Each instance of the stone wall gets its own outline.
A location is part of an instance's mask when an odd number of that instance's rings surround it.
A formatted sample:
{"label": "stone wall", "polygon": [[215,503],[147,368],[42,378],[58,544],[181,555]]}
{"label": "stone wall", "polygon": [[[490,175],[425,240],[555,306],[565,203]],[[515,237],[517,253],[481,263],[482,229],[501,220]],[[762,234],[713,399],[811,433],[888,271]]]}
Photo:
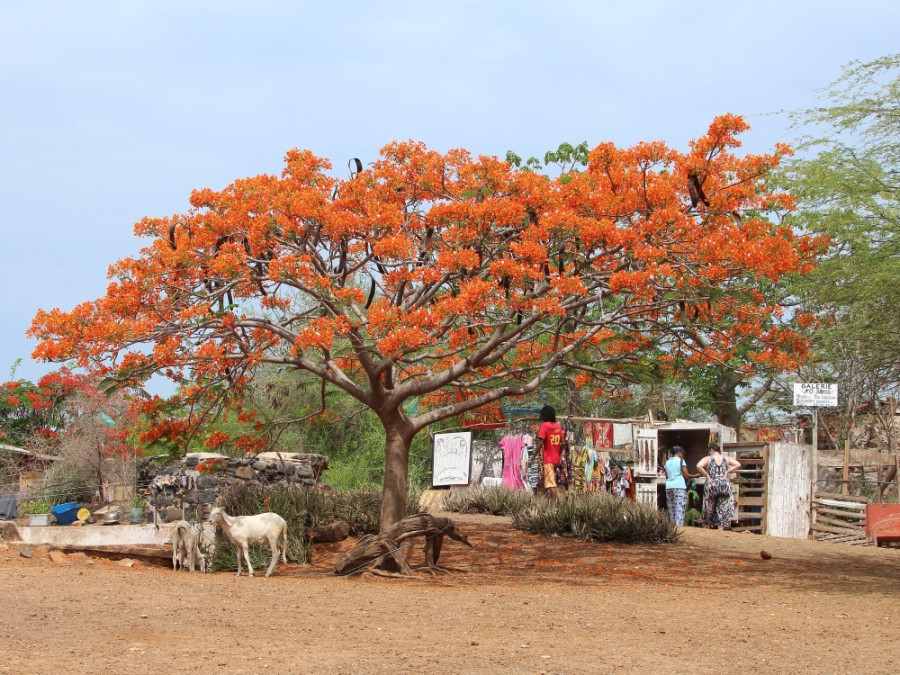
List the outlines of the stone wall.
{"label": "stone wall", "polygon": [[298,485],[313,487],[317,485],[328,465],[328,458],[323,455],[304,453],[279,453],[269,452],[246,458],[233,458],[211,453],[193,453],[172,464],[164,465],[165,457],[149,457],[141,460],[138,469],[138,485],[148,489],[151,509],[155,510],[161,522],[174,522],[183,518],[189,520],[205,520],[221,492],[241,480],[249,486],[277,486]]}

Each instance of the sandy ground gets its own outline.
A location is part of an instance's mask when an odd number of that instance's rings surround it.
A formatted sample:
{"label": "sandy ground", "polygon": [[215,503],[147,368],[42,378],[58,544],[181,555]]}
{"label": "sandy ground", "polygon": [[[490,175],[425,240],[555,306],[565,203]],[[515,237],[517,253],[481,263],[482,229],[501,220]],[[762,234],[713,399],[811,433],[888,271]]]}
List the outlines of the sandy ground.
{"label": "sandy ground", "polygon": [[[629,673],[723,673],[790,671],[794,673],[900,672],[900,550],[776,539],[747,534],[686,530],[679,544],[659,546],[600,544],[527,535],[512,529],[505,519],[452,515],[475,546],[473,550],[448,540],[440,562],[461,568],[454,573],[405,579],[333,576],[331,562],[354,542],[317,546],[311,566],[279,566],[272,578],[176,572],[149,558],[129,568],[112,558],[54,554],[38,551],[26,559],[15,544],[0,545],[0,672],[35,673],[98,671],[121,673],[269,672],[282,673]],[[411,550],[408,559],[421,563],[421,550]],[[773,554],[763,561],[760,550]]]}

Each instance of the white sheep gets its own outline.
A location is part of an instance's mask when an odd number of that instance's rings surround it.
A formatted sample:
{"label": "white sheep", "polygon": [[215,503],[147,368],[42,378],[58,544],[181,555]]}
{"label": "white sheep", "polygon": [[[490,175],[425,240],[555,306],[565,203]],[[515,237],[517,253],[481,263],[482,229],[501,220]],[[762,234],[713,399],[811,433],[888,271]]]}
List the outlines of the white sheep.
{"label": "white sheep", "polygon": [[248,552],[249,545],[269,543],[272,554],[272,559],[266,574],[267,577],[271,575],[278,561],[278,539],[282,538],[282,562],[286,564],[287,532],[287,525],[285,520],[277,514],[268,512],[250,516],[229,516],[220,506],[212,509],[209,516],[209,522],[220,526],[227,537],[237,548],[237,576],[241,575],[241,555],[243,554],[250,576],[254,576]]}
{"label": "white sheep", "polygon": [[206,571],[205,559],[200,552],[198,542],[199,538],[192,525],[188,521],[182,520],[176,523],[172,533],[173,559],[173,569],[179,569],[179,564],[182,571],[187,566],[192,573],[198,564],[202,573]]}

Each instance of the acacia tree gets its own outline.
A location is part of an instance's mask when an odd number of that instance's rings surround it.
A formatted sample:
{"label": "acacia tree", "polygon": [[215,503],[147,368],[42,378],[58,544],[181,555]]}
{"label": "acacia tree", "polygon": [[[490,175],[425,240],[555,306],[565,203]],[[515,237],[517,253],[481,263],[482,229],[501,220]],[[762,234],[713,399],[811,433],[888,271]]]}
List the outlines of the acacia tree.
{"label": "acacia tree", "polygon": [[[870,440],[860,430],[880,426],[880,445],[889,452],[897,449],[894,407],[900,385],[900,310],[896,299],[900,290],[900,54],[891,54],[866,63],[855,61],[846,66],[841,76],[823,91],[822,106],[794,113],[794,124],[809,134],[800,145],[807,155],[786,165],[779,180],[796,198],[799,208],[790,218],[799,229],[828,235],[832,244],[816,270],[796,286],[810,310],[818,312],[823,319],[812,339],[819,359],[805,368],[804,379],[838,381],[842,408],[836,422],[821,424],[833,446],[840,447],[846,438],[865,446]],[[865,408],[875,419],[875,425],[858,425],[856,415]]]}
{"label": "acacia tree", "polygon": [[[663,350],[663,358],[691,365],[728,359],[739,336],[757,333],[759,349],[748,358],[777,363],[786,335],[759,321],[773,311],[752,289],[731,280],[754,276],[775,279],[809,265],[813,243],[761,216],[771,210],[789,208],[789,199],[767,189],[766,176],[788,150],[781,146],[768,155],[736,157],[737,135],[748,128],[739,116],[720,116],[684,154],[653,141],[622,150],[606,142],[590,151],[585,169],[551,177],[513,163],[456,150],[442,154],[412,141],[387,144],[376,162],[344,181],[328,176],[329,163],[306,151],[289,151],[282,177],[264,175],[236,181],[223,190],[195,190],[188,213],[139,221],[135,234],[152,239],[139,256],[113,264],[106,296],[68,311],[39,311],[29,333],[40,340],[34,355],[42,359],[69,359],[135,385],[152,373],[162,373],[183,384],[178,393],[188,412],[179,419],[163,419],[154,433],[183,438],[211,409],[239,396],[260,363],[304,370],[350,394],[377,414],[385,432],[385,472],[381,520],[383,530],[404,516],[410,443],[417,432],[431,424],[508,397],[531,393],[561,366],[581,370],[580,383],[603,386]],[[704,344],[683,336],[685,325],[704,324]],[[403,403],[419,396],[416,412],[406,414]]]}

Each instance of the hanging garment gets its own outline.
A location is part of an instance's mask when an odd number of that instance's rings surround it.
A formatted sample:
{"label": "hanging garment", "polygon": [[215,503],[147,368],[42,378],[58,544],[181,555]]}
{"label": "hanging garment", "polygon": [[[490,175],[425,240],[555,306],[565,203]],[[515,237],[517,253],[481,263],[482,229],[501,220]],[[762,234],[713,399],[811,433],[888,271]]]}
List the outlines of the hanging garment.
{"label": "hanging garment", "polygon": [[600,422],[586,422],[584,426],[585,433],[590,436],[596,449],[612,449],[613,445],[613,430],[612,423]]}
{"label": "hanging garment", "polygon": [[[589,451],[586,445],[576,445],[572,454],[573,476],[572,488],[575,492],[582,493],[586,491],[586,487],[589,481],[588,474]],[[593,468],[593,463],[591,463],[591,471]]]}
{"label": "hanging garment", "polygon": [[613,447],[619,448],[633,443],[633,426],[629,423],[613,423]]}
{"label": "hanging garment", "polygon": [[502,483],[505,487],[512,489],[519,490],[524,489],[522,476],[521,463],[523,448],[525,444],[523,436],[513,436],[507,435],[500,440],[499,444],[503,451],[503,460]]}
{"label": "hanging garment", "polygon": [[595,435],[595,447],[599,449],[612,449],[614,444],[613,437],[613,424],[608,422],[597,422],[594,427]]}
{"label": "hanging garment", "polygon": [[571,486],[573,481],[573,468],[571,448],[568,436],[570,435],[565,432],[563,441],[560,447],[560,458],[555,471],[557,486],[567,488]]}
{"label": "hanging garment", "polygon": [[540,482],[540,478],[542,467],[542,453],[536,449],[533,436],[527,435],[524,437],[525,443],[523,450],[527,467],[527,479],[524,484],[534,490],[538,489]]}
{"label": "hanging garment", "polygon": [[591,447],[585,446],[587,453],[587,459],[585,463],[585,475],[586,491],[594,491],[593,481],[598,460],[597,452]]}

